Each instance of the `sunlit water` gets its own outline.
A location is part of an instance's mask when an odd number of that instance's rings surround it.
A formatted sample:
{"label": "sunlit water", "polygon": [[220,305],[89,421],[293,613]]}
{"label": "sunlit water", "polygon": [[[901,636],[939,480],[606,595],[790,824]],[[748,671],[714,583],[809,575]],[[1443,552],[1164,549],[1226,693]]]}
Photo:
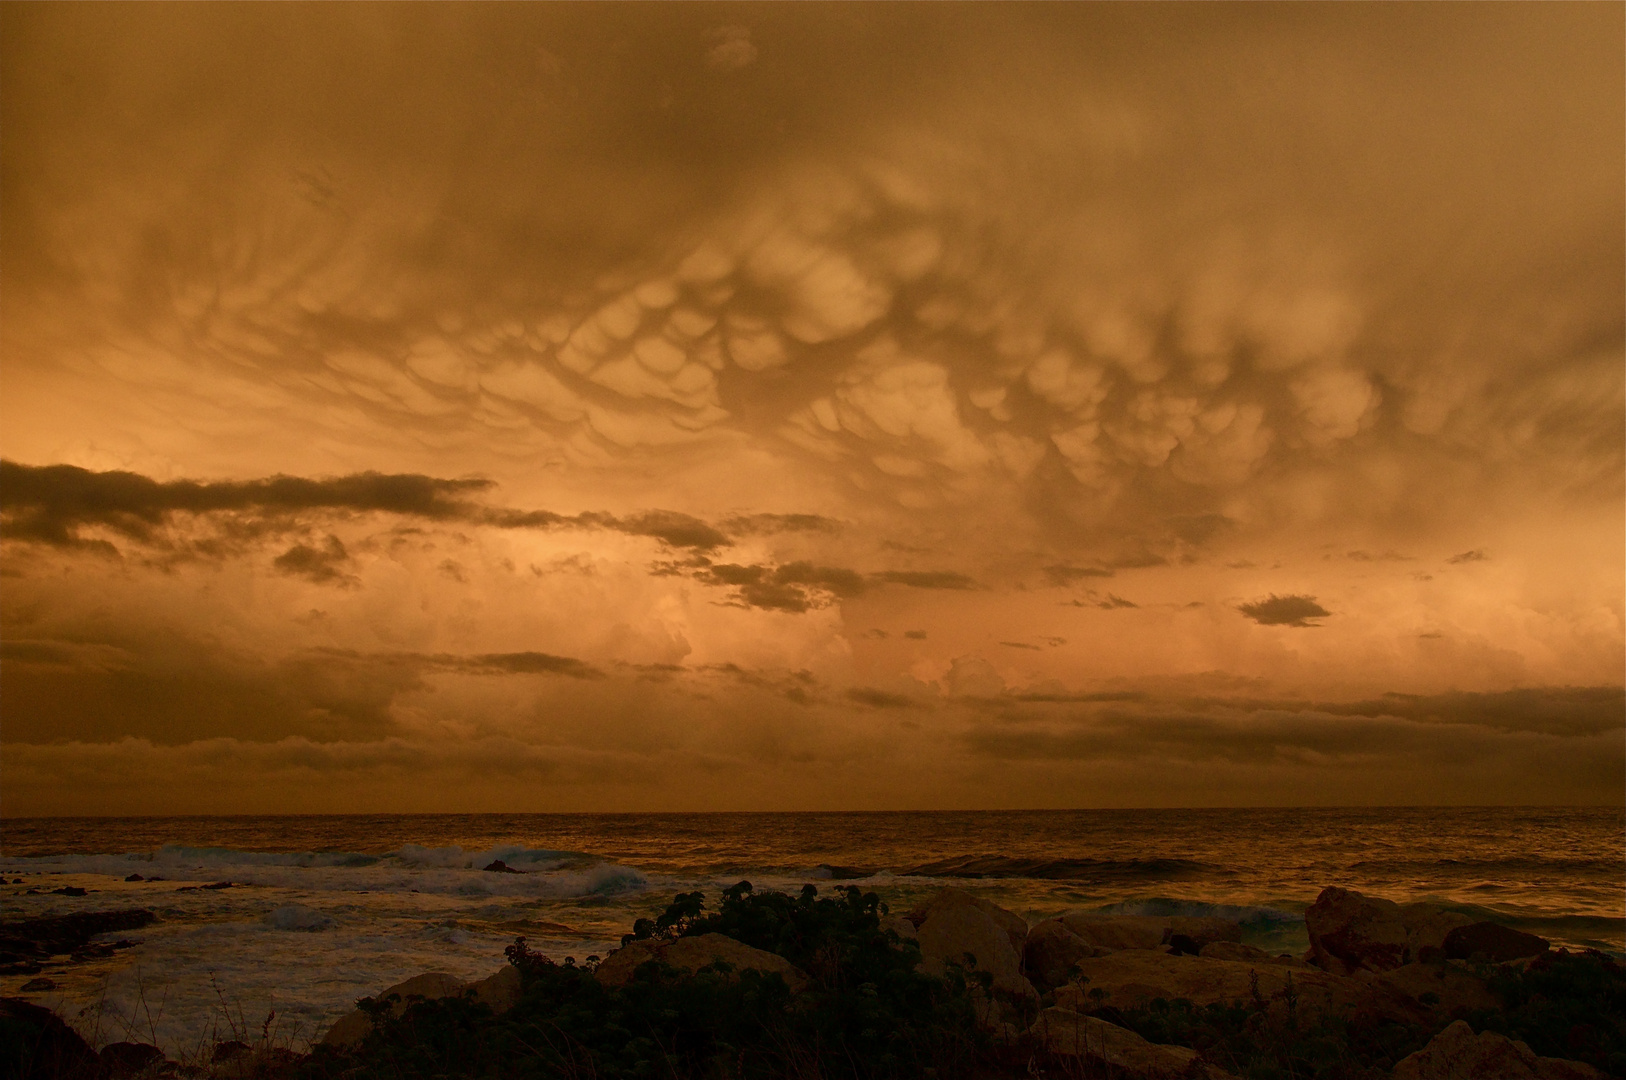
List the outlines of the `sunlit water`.
{"label": "sunlit water", "polygon": [[[217,1039],[269,1031],[300,1048],[362,997],[422,970],[481,977],[502,966],[502,949],[518,935],[554,957],[605,955],[638,917],[656,912],[679,890],[717,891],[745,877],[762,890],[858,884],[902,911],[946,883],[972,889],[1034,921],[1067,910],[1219,914],[1243,920],[1248,940],[1274,951],[1304,949],[1303,911],[1323,886],[1336,884],[1396,900],[1439,900],[1573,946],[1626,951],[1626,846],[1620,809],[1525,808],[1345,809],[799,814],[484,815],[7,820],[0,835],[1,901],[5,918],[140,906],[154,909],[161,921],[122,935],[142,943],[111,958],[46,971],[56,989],[22,993],[31,976],[0,976],[0,989],[56,1008],[95,1041],[153,1040],[174,1054],[196,1054]],[[179,891],[185,886],[223,881],[232,889]],[[70,884],[89,890],[83,898],[50,893]],[[498,858],[523,874],[484,871]]]}

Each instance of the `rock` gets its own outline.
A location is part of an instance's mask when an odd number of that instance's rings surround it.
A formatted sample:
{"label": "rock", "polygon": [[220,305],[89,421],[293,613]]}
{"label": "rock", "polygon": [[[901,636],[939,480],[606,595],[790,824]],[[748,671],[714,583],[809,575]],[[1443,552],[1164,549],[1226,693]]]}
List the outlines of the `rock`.
{"label": "rock", "polygon": [[1049,919],[1035,925],[1028,935],[1024,948],[1023,967],[1030,980],[1038,987],[1049,990],[1066,982],[1070,971],[1078,960],[1102,954],[1106,951],[1090,943],[1073,931],[1061,919]]}
{"label": "rock", "polygon": [[138,873],[132,873],[124,879],[127,882],[138,882],[146,880]]}
{"label": "rock", "polygon": [[262,917],[262,922],[266,925],[279,930],[306,932],[313,932],[331,928],[336,922],[332,917],[322,912],[304,905],[294,904],[276,908]]}
{"label": "rock", "polygon": [[98,1056],[108,1076],[115,1078],[130,1077],[166,1060],[163,1051],[157,1047],[149,1044],[130,1042],[115,1042],[104,1047]]}
{"label": "rock", "polygon": [[50,977],[40,977],[29,980],[20,987],[21,992],[28,993],[44,992],[56,989],[56,983]]}
{"label": "rock", "polygon": [[959,889],[949,887],[942,890],[919,910],[924,914],[918,925],[918,941],[922,955],[922,969],[931,975],[943,976],[949,963],[966,964],[968,955],[974,962],[974,971],[991,973],[993,977],[992,990],[1022,999],[1035,1000],[1039,995],[1021,970],[1027,927],[1021,917]]}
{"label": "rock", "polygon": [[1213,917],[1185,916],[1134,916],[1076,913],[1061,916],[1059,921],[1080,938],[1098,949],[1110,951],[1125,949],[1158,949],[1177,936],[1184,936],[1200,950],[1206,944],[1220,940],[1241,942],[1241,927],[1237,923]]}
{"label": "rock", "polygon": [[211,1063],[222,1063],[251,1053],[251,1049],[247,1044],[237,1040],[229,1040],[216,1043],[211,1056]]}
{"label": "rock", "polygon": [[900,938],[913,941],[918,939],[918,931],[914,923],[905,916],[892,916],[882,921],[881,930],[891,930],[896,932]]}
{"label": "rock", "polygon": [[1484,1077],[1499,1080],[1602,1080],[1604,1074],[1584,1063],[1561,1059],[1539,1057],[1526,1044],[1489,1031],[1483,1031],[1476,1036],[1466,1021],[1458,1020],[1447,1026],[1422,1049],[1397,1062],[1392,1073],[1394,1080],[1453,1080]]}
{"label": "rock", "polygon": [[1400,904],[1401,918],[1407,934],[1407,962],[1443,959],[1443,945],[1446,935],[1455,928],[1471,924],[1475,921],[1469,916],[1429,903]]}
{"label": "rock", "polygon": [[65,886],[51,891],[51,894],[73,897],[82,897],[87,895],[87,890],[81,887],[73,886]]}
{"label": "rock", "polygon": [[[1452,965],[1436,962],[1415,962],[1381,974],[1377,978],[1380,983],[1422,1004],[1438,1015],[1451,1016],[1463,1011],[1490,1010],[1501,1009],[1503,1004],[1481,979]],[[1433,995],[1426,1002],[1425,995]]]}
{"label": "rock", "polygon": [[1501,963],[1538,955],[1547,951],[1550,945],[1545,939],[1490,922],[1480,922],[1454,928],[1444,937],[1443,950],[1446,959],[1468,960],[1480,956],[1492,963]]}
{"label": "rock", "polygon": [[85,1040],[52,1011],[19,998],[0,998],[0,1032],[4,1033],[8,1048],[4,1056],[10,1076],[12,1067],[19,1080],[68,1080],[80,1077],[88,1078],[100,1071],[98,1057]]}
{"label": "rock", "polygon": [[519,970],[511,965],[506,965],[491,976],[470,984],[469,988],[475,999],[491,1008],[494,1013],[500,1015],[506,1012],[519,1002],[522,988]]}
{"label": "rock", "polygon": [[651,960],[659,960],[674,968],[693,973],[720,960],[731,965],[734,973],[751,970],[780,974],[793,993],[801,991],[808,983],[808,977],[787,960],[773,953],[753,948],[724,935],[712,933],[680,938],[668,943],[647,939],[635,940],[608,955],[596,968],[595,976],[602,985],[622,986],[631,981],[638,967]]}
{"label": "rock", "polygon": [[[146,909],[119,910],[75,913],[70,915],[41,917],[0,923],[0,969],[12,973],[23,973],[28,963],[49,960],[53,955],[72,954],[83,949],[92,937],[106,933],[143,927],[154,921],[155,913]],[[36,965],[31,973],[40,969]]]}
{"label": "rock", "polygon": [[[447,973],[434,972],[421,974],[387,988],[375,997],[382,1003],[394,996],[398,999],[389,1003],[391,1016],[400,1016],[416,1000],[433,1000],[460,994],[466,987],[462,981]],[[321,1044],[344,1048],[362,1042],[372,1030],[372,1023],[367,1014],[357,1009],[339,1019],[320,1040]]]}
{"label": "rock", "polygon": [[1304,914],[1310,940],[1312,963],[1333,974],[1348,975],[1362,969],[1378,972],[1397,968],[1406,962],[1407,932],[1398,904],[1384,899],[1367,897],[1357,892],[1328,886]]}
{"label": "rock", "polygon": [[1223,1077],[1224,1073],[1206,1067],[1198,1061],[1196,1051],[1184,1047],[1152,1043],[1132,1031],[1063,1007],[1052,1007],[1042,1011],[1027,1033],[1051,1053],[1101,1063],[1117,1075],[1159,1080],[1192,1077]]}
{"label": "rock", "polygon": [[1270,964],[1300,968],[1310,966],[1293,957],[1273,956],[1256,947],[1238,942],[1221,940],[1210,942],[1200,948],[1197,955],[1206,958],[1244,962],[1254,964]]}
{"label": "rock", "polygon": [[520,874],[525,872],[511,867],[510,867],[503,861],[499,859],[492,862],[482,869],[487,872],[492,872],[514,874]]}
{"label": "rock", "polygon": [[1314,969],[1295,969],[1274,963],[1257,964],[1198,956],[1174,956],[1152,950],[1124,950],[1078,961],[1081,982],[1061,986],[1054,993],[1055,1004],[1081,1011],[1096,1006],[1092,992],[1103,991],[1101,1003],[1122,1008],[1140,1005],[1156,999],[1173,1000],[1183,998],[1198,1006],[1241,1001],[1285,1013],[1291,985],[1297,1014],[1306,1020],[1326,1013],[1341,1014],[1363,1009],[1391,1018],[1415,1021],[1428,1014],[1395,990]]}

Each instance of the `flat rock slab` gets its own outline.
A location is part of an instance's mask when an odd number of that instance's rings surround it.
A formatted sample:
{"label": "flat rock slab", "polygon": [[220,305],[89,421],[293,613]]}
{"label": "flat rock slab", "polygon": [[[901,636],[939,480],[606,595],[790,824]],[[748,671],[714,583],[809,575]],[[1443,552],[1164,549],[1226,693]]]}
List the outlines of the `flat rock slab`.
{"label": "flat rock slab", "polygon": [[1467,1021],[1457,1020],[1438,1033],[1426,1047],[1399,1061],[1392,1071],[1393,1080],[1461,1080],[1465,1078],[1495,1078],[1499,1080],[1604,1080],[1604,1074],[1585,1063],[1536,1055],[1526,1044],[1489,1031],[1475,1035]]}
{"label": "flat rock slab", "polygon": [[773,953],[754,948],[721,934],[712,933],[679,938],[668,943],[646,939],[633,941],[606,957],[597,967],[594,975],[602,985],[622,986],[631,981],[637,969],[646,962],[658,960],[674,968],[691,973],[720,961],[732,966],[731,979],[741,970],[750,970],[780,974],[794,994],[807,986],[808,977],[787,960]]}
{"label": "flat rock slab", "polygon": [[1103,1064],[1116,1075],[1154,1080],[1171,1080],[1198,1077],[1220,1080],[1228,1075],[1197,1060],[1197,1052],[1185,1047],[1152,1043],[1134,1032],[1091,1016],[1060,1006],[1043,1010],[1027,1033],[1051,1053]]}
{"label": "flat rock slab", "polygon": [[1290,984],[1299,1016],[1308,1018],[1330,1012],[1343,1014],[1360,1007],[1373,1007],[1386,1016],[1417,1018],[1419,1007],[1399,993],[1376,983],[1311,969],[1296,969],[1276,964],[1235,961],[1199,956],[1174,956],[1150,950],[1127,950],[1076,962],[1084,982],[1065,985],[1055,991],[1056,1004],[1080,1010],[1094,1005],[1090,991],[1105,991],[1104,1004],[1129,1008],[1160,998],[1165,1000],[1186,999],[1197,1005],[1238,1001],[1278,1010],[1286,1009]]}

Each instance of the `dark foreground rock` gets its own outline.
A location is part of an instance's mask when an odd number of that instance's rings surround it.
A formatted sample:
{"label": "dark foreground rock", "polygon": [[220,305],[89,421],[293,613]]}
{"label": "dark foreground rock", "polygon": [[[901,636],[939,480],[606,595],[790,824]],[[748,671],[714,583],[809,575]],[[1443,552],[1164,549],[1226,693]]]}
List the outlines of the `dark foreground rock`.
{"label": "dark foreground rock", "polygon": [[31,974],[40,971],[40,964],[56,956],[71,955],[84,951],[92,937],[107,933],[138,929],[152,923],[156,917],[152,911],[145,909],[127,909],[114,911],[80,912],[64,915],[0,922],[0,974]]}
{"label": "dark foreground rock", "polygon": [[17,998],[0,998],[0,1075],[26,1080],[88,1080],[98,1074],[100,1067],[98,1055],[81,1036],[50,1010]]}
{"label": "dark foreground rock", "polygon": [[1425,1048],[1399,1061],[1392,1072],[1393,1080],[1468,1080],[1473,1077],[1491,1080],[1604,1080],[1605,1074],[1582,1062],[1538,1056],[1526,1044],[1489,1031],[1482,1031],[1476,1036],[1468,1022],[1457,1020],[1439,1032]]}
{"label": "dark foreground rock", "polygon": [[[467,994],[490,1007],[495,1014],[501,1015],[518,1003],[521,995],[521,981],[518,971],[513,966],[506,966],[489,977],[470,983],[443,972],[424,973],[387,988],[377,995],[376,1001],[388,1004],[390,1015],[399,1016],[416,1001],[431,1001]],[[353,1047],[364,1041],[373,1028],[372,1019],[359,1008],[337,1020],[321,1040],[319,1044],[337,1048]]]}
{"label": "dark foreground rock", "polygon": [[1220,1080],[1230,1075],[1199,1060],[1196,1051],[1186,1047],[1153,1043],[1133,1032],[1095,1017],[1061,1007],[1044,1009],[1026,1034],[1049,1053],[1110,1070],[1110,1075],[1160,1080],[1187,1080],[1192,1077]]}
{"label": "dark foreground rock", "polygon": [[1446,959],[1467,960],[1479,958],[1492,963],[1502,963],[1539,955],[1549,950],[1549,942],[1535,935],[1522,932],[1492,922],[1481,922],[1455,928],[1445,936],[1442,950]]}

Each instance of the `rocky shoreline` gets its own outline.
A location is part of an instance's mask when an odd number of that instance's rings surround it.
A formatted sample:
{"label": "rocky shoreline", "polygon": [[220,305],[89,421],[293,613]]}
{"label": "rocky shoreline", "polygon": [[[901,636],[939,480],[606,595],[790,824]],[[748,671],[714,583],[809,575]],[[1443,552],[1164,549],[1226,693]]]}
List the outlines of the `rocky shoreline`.
{"label": "rocky shoreline", "polygon": [[[893,914],[871,893],[839,886],[832,897],[753,892],[745,882],[726,892],[721,913],[705,914],[700,894],[683,894],[658,920],[643,919],[609,956],[556,965],[515,942],[506,967],[472,983],[430,971],[384,990],[338,1021],[309,1053],[236,1041],[217,1045],[208,1061],[172,1062],[156,1047],[121,1042],[95,1052],[54,1014],[15,999],[0,1000],[0,1031],[14,1048],[5,1075],[117,1080],[129,1077],[350,1077],[428,1075],[642,1075],[640,1062],[669,1076],[802,1075],[784,1056],[783,1046],[823,1047],[814,1074],[856,1076],[1118,1076],[1157,1080],[1294,1075],[1339,1080],[1448,1080],[1471,1077],[1589,1080],[1626,1074],[1626,971],[1603,954],[1555,950],[1538,937],[1429,904],[1400,904],[1329,886],[1305,913],[1310,948],[1301,955],[1270,955],[1244,942],[1240,924],[1215,917],[1068,914],[1034,924],[962,888],[946,887],[905,914]],[[22,962],[94,925],[97,933],[141,925],[140,913],[99,913],[71,926],[7,927],[0,939]],[[572,1032],[568,1054],[535,1048],[547,1031]],[[636,1023],[639,1016],[656,1036],[643,1059]]]}

